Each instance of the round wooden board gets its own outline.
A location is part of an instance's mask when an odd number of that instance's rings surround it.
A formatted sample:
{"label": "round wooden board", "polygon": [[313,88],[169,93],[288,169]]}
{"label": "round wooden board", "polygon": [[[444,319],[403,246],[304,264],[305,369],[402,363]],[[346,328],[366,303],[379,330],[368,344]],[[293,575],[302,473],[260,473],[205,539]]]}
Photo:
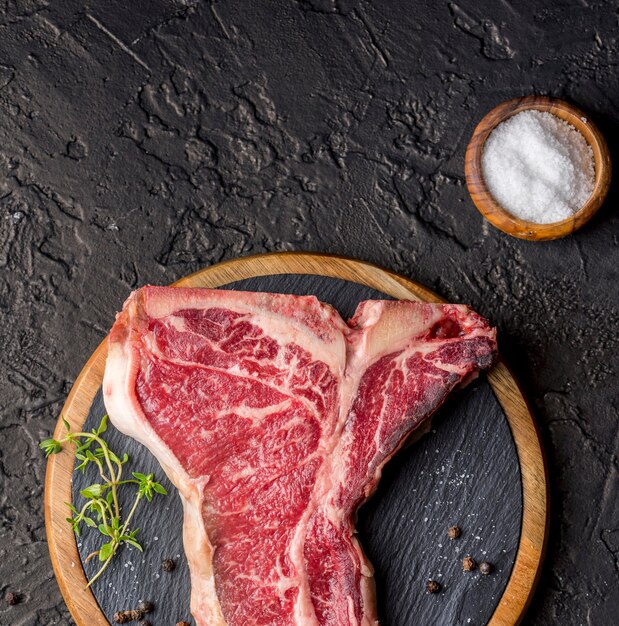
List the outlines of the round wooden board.
{"label": "round wooden board", "polygon": [[[510,626],[520,623],[532,596],[540,572],[548,528],[548,495],[546,469],[540,440],[534,419],[516,380],[503,362],[499,361],[487,376],[507,418],[512,432],[520,465],[523,494],[522,524],[520,541],[511,575],[504,592],[489,622],[488,626]],[[280,274],[312,274],[342,279],[362,284],[400,299],[441,302],[437,295],[413,281],[368,263],[336,256],[305,253],[278,253],[237,259],[209,267],[176,282],[175,286],[213,288],[252,277]],[[46,477],[45,502],[46,529],[53,567],[62,593],[77,626],[109,626],[92,592],[86,588],[87,580],[80,559],[74,535],[66,521],[66,504],[72,500],[71,479],[75,462],[73,449],[67,449],[49,458]],[[94,397],[101,385],[106,357],[106,344],[105,340],[91,356],[76,381],[61,412],[73,430],[79,430],[87,416]],[[55,431],[55,437],[61,437],[64,428],[60,418]]]}

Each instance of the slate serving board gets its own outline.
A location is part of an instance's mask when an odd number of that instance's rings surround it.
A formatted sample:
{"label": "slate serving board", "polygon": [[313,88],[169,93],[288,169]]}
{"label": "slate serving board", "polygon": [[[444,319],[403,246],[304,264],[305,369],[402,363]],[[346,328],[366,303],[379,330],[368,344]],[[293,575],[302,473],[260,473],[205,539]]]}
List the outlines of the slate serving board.
{"label": "slate serving board", "polygon": [[[381,624],[387,626],[483,625],[488,622],[507,584],[519,543],[522,513],[522,489],[518,459],[508,422],[487,380],[483,377],[451,398],[435,416],[430,433],[402,451],[387,466],[376,494],[360,511],[358,525],[361,542],[375,568]],[[182,509],[179,497],[148,450],[110,427],[106,435],[112,449],[129,453],[128,469],[155,473],[171,494],[138,511],[137,518],[145,553],[126,548],[93,587],[94,596],[110,622],[115,611],[135,607],[141,598],[154,601],[157,610],[148,616],[154,626],[169,626],[183,619],[193,624],[189,612],[190,581],[182,546]],[[313,295],[331,304],[346,318],[352,315],[359,300],[389,297],[354,282],[320,276],[291,274],[253,278],[229,284],[223,288]],[[88,578],[99,568],[95,560],[85,563],[86,556],[99,547],[97,533],[86,532],[78,542],[79,553]],[[487,559],[496,566],[492,576],[463,572],[460,560],[469,553],[479,562]],[[105,412],[101,392],[97,393],[84,427],[90,429],[96,426]],[[73,503],[81,502],[80,490],[97,479],[95,474],[88,473],[76,475],[73,482]],[[427,579],[440,580],[444,590],[435,596],[424,592]],[[461,525],[462,538],[451,542],[445,533],[451,524]],[[161,563],[164,558],[174,558],[178,567],[171,573],[162,572]]]}

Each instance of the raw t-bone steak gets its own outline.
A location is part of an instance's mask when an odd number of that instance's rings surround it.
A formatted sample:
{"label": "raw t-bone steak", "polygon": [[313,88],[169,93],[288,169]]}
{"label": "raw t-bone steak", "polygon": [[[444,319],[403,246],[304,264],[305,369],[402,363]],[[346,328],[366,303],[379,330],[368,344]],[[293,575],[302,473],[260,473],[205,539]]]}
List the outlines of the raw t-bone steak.
{"label": "raw t-bone steak", "polygon": [[146,287],[131,294],[111,331],[103,388],[106,407],[115,426],[149,447],[181,494],[184,506],[184,543],[192,580],[191,609],[198,626],[377,625],[373,571],[354,533],[354,513],[375,489],[383,466],[410,434],[440,406],[451,391],[491,365],[496,353],[495,332],[484,319],[464,306],[393,301],[363,301],[347,324],[332,307],[312,297],[217,290]]}

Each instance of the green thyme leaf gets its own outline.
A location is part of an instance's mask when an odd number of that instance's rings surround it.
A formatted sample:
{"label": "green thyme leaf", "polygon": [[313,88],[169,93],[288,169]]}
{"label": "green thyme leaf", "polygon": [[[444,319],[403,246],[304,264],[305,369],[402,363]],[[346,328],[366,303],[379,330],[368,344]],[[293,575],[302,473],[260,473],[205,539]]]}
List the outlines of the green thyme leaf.
{"label": "green thyme leaf", "polygon": [[111,536],[109,531],[107,527],[105,525],[101,524],[98,525],[99,532],[103,535],[107,536]]}
{"label": "green thyme leaf", "polygon": [[104,415],[99,426],[97,430],[97,434],[102,434],[107,431],[108,423],[108,414]]}
{"label": "green thyme leaf", "polygon": [[85,498],[89,499],[96,498],[100,498],[108,487],[100,484],[94,484],[80,491],[80,494]]}
{"label": "green thyme leaf", "polygon": [[99,550],[99,560],[103,562],[111,558],[113,554],[114,548],[113,542],[109,542],[104,544],[103,544]]}
{"label": "green thyme leaf", "polygon": [[47,458],[52,454],[56,454],[62,450],[62,446],[60,442],[52,438],[41,441],[38,446],[43,450],[44,450]]}
{"label": "green thyme leaf", "polygon": [[121,536],[121,540],[125,543],[129,544],[137,549],[141,552],[143,552],[143,549],[141,545],[136,541],[132,539],[125,536],[124,540]]}
{"label": "green thyme leaf", "polygon": [[121,462],[119,458],[110,450],[109,451],[109,455],[111,460],[116,463],[119,464],[121,464]]}

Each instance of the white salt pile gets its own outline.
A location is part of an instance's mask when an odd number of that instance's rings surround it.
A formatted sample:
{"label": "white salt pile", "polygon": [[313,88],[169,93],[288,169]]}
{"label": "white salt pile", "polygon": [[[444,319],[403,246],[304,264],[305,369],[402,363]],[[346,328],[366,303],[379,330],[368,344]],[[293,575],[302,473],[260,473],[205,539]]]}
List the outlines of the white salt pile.
{"label": "white salt pile", "polygon": [[482,173],[490,193],[501,206],[516,217],[538,224],[548,224],[568,218],[583,207],[593,190],[595,179],[595,167],[592,149],[579,131],[563,120],[552,114],[535,110],[528,110],[515,115],[497,126],[491,133],[486,141],[482,158]]}

